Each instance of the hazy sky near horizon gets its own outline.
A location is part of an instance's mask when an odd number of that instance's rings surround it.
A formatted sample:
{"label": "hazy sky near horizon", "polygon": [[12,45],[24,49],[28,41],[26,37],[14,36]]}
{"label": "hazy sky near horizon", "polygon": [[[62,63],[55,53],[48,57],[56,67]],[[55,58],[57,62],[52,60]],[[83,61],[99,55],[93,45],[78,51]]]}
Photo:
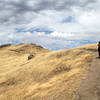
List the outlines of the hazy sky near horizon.
{"label": "hazy sky near horizon", "polygon": [[0,0],[0,44],[11,43],[15,44],[20,43],[33,43],[41,45],[46,48],[51,50],[64,49],[71,48],[82,45],[91,43],[95,43],[100,40],[100,0]]}

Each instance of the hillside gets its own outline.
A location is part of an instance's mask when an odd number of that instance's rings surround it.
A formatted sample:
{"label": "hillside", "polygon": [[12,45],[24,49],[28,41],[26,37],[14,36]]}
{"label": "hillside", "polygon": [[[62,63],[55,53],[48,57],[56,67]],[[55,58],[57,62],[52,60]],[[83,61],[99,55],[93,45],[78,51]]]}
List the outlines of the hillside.
{"label": "hillside", "polygon": [[[47,50],[40,46],[38,46],[34,44],[20,44],[15,46],[13,45],[9,45],[1,46],[0,49],[0,100],[93,100],[91,99],[85,99],[82,97],[83,93],[82,91],[86,92],[85,87],[89,87],[87,86],[86,86],[89,82],[87,80],[89,76],[89,79],[92,75],[91,74],[91,69],[94,69],[95,65],[99,66],[99,61],[97,57],[97,46],[96,44],[75,48],[68,50],[51,51]],[[35,54],[34,58],[30,60],[27,60],[29,54]],[[84,94],[84,97],[88,94],[91,95],[91,93],[87,93],[87,94]],[[95,73],[99,68],[93,72]],[[100,100],[98,99],[92,99],[95,100]],[[87,84],[84,86],[83,84]],[[94,79],[92,80],[95,80],[95,76]],[[91,80],[90,83],[91,85]]]}

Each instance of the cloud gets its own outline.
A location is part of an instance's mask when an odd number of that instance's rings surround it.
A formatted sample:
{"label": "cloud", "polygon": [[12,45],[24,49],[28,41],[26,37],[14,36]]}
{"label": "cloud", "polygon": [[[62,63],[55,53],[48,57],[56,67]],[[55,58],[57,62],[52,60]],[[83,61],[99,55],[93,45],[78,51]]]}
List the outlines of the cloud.
{"label": "cloud", "polygon": [[[43,47],[53,51],[56,50],[63,49],[67,49],[83,45],[84,44],[96,43],[96,40],[91,40],[94,38],[98,38],[93,36],[95,35],[90,35],[90,38],[87,34],[87,36],[81,33],[81,35],[78,33],[67,33],[67,34],[65,33],[53,32],[49,34],[46,34],[46,32],[37,32],[33,31],[35,32],[30,33],[32,32],[20,32],[20,35],[19,33],[17,34],[14,33],[10,34],[6,34],[6,38],[5,39],[5,35],[2,35],[0,38],[2,41],[0,42],[4,44],[7,43],[17,44],[22,43],[33,43],[43,46]],[[3,40],[1,39],[4,38]],[[78,35],[75,35],[76,34]]]}
{"label": "cloud", "polygon": [[74,7],[81,7],[82,9],[87,8],[88,8],[89,5],[96,2],[96,0],[83,0],[85,1],[79,0],[35,0],[37,1],[33,0],[1,0],[0,3],[0,10],[2,13],[0,16],[0,23],[4,23],[8,24],[15,23],[15,24],[22,23],[22,24],[28,21],[28,22],[31,20],[27,20],[31,17],[30,16],[35,19],[40,13],[40,12],[48,10],[54,10],[59,12],[64,10],[66,11],[70,10]]}
{"label": "cloud", "polygon": [[[20,42],[30,43],[32,42],[37,44],[44,45],[43,46],[53,50],[58,49],[56,48],[63,49],[69,47],[69,48],[80,45],[89,43],[93,43],[99,40],[99,36],[100,28],[99,30],[100,22],[99,20],[100,16],[100,9],[99,4],[100,6],[100,0],[0,0],[0,44],[7,43],[22,43]],[[73,44],[73,46],[71,45],[69,44]]]}

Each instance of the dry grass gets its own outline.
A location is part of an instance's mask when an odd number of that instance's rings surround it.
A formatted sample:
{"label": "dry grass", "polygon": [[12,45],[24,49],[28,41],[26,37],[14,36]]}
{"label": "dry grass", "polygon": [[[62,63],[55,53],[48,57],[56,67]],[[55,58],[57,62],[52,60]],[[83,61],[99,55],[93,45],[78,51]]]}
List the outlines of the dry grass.
{"label": "dry grass", "polygon": [[[20,44],[22,45],[12,46],[7,47],[4,49],[0,49],[0,100],[74,100],[76,90],[80,85],[82,81],[86,76],[88,71],[88,69],[92,61],[92,53],[96,51],[96,45],[91,45],[69,50],[60,50],[55,52],[49,51],[33,44],[27,45],[29,44]],[[36,55],[34,58],[29,61],[28,62],[27,58],[30,53],[35,53]]]}

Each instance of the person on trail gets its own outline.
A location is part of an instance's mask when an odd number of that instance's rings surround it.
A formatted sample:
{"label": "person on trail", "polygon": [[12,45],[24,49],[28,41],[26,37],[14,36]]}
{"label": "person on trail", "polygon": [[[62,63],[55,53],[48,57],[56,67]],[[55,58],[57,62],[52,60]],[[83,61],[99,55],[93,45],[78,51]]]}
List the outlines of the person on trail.
{"label": "person on trail", "polygon": [[99,40],[98,47],[98,53],[100,59],[100,42]]}

